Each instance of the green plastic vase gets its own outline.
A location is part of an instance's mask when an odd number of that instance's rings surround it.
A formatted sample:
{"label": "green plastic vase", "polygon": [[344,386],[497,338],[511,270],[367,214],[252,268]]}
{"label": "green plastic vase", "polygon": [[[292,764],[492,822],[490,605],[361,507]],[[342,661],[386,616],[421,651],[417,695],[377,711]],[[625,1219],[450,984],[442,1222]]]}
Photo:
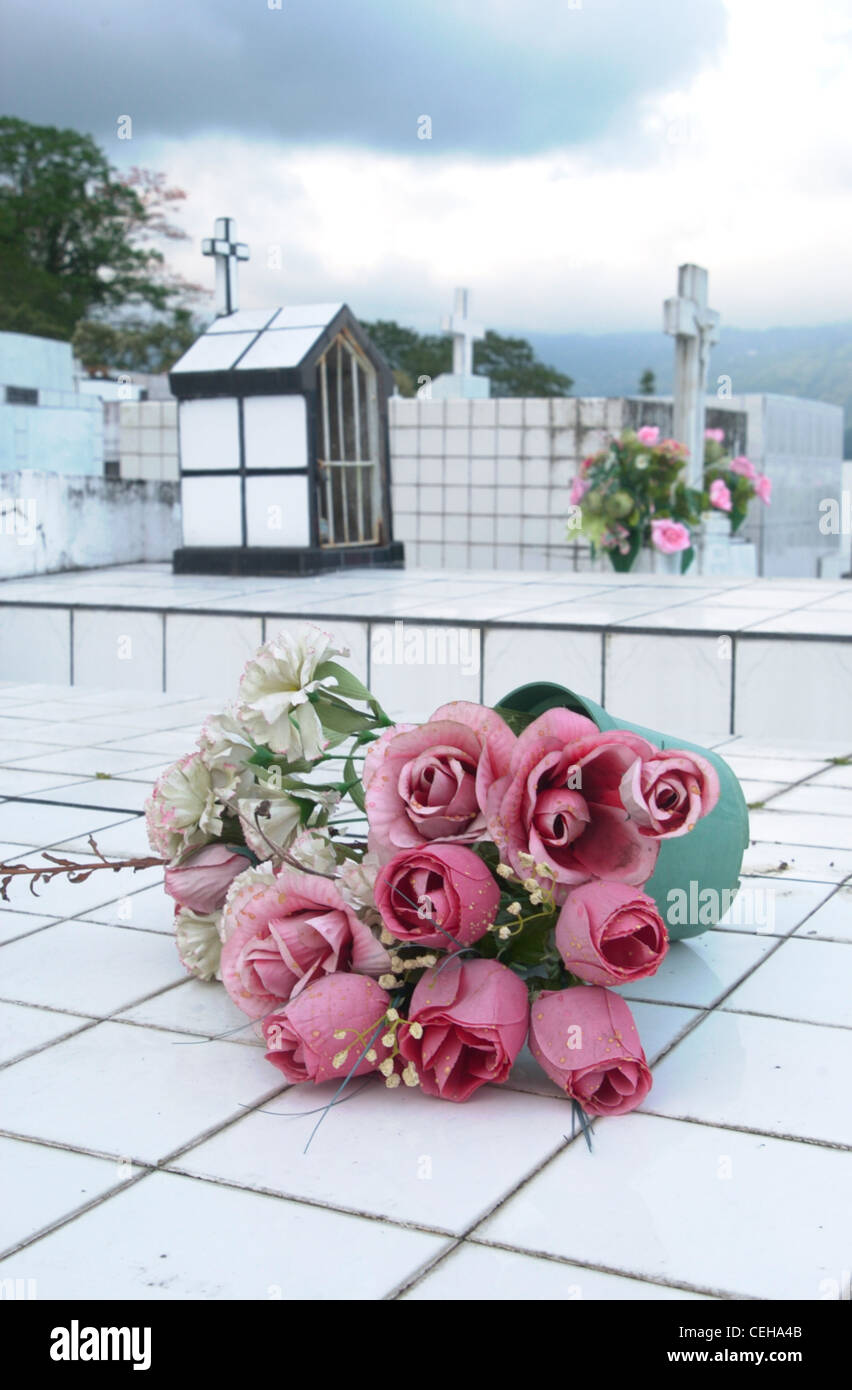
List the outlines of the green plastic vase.
{"label": "green plastic vase", "polygon": [[710,761],[718,773],[720,790],[716,807],[687,834],[662,841],[654,874],[645,886],[645,891],[654,898],[673,940],[694,936],[706,930],[723,916],[738,890],[743,855],[749,841],[748,809],[737,777],[719,754],[700,746],[612,716],[593,701],[556,684],[539,682],[519,687],[499,701],[497,708],[527,713],[534,718],[559,705],[589,717],[600,730],[625,729],[644,737],[660,748],[677,748],[697,752]]}

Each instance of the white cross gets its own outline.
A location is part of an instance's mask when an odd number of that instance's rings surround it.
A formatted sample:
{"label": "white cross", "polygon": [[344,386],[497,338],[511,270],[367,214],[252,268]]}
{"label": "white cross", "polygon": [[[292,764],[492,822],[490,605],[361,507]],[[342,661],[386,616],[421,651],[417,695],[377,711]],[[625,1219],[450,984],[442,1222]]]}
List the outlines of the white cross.
{"label": "white cross", "polygon": [[453,334],[453,374],[465,376],[473,375],[473,341],[485,338],[484,328],[468,320],[468,289],[457,288],[455,292],[454,313],[442,320],[442,329]]}
{"label": "white cross", "polygon": [[687,445],[689,452],[687,468],[689,485],[695,487],[702,487],[707,373],[710,348],[719,341],[719,313],[707,307],[708,274],[705,268],[686,263],[678,268],[678,296],[667,299],[664,306],[664,330],[675,337],[674,409],[673,433],[676,439]]}
{"label": "white cross", "polygon": [[249,247],[236,241],[236,221],[225,216],[216,220],[214,226],[214,238],[202,240],[202,254],[215,257],[216,275],[216,311],[218,317],[236,312],[238,305],[238,262],[249,260]]}

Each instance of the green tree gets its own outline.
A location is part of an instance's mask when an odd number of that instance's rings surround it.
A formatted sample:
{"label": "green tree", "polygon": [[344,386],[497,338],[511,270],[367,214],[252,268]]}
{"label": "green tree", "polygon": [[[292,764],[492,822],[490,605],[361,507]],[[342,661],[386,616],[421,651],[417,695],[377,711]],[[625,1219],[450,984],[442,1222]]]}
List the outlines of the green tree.
{"label": "green tree", "polygon": [[[484,339],[474,344],[474,371],[491,378],[493,396],[563,396],[569,394],[573,383],[572,379],[539,361],[529,343],[523,338],[507,337],[488,331]],[[422,378],[432,379],[452,370],[452,341],[449,335],[422,335],[393,321],[381,320],[364,324],[364,328],[391,366],[399,389],[403,395],[415,395]]]}
{"label": "green tree", "polygon": [[117,370],[155,372],[167,372],[200,335],[201,327],[187,307],[176,307],[167,318],[146,321],[138,318],[111,323],[95,319],[83,319],[78,322],[71,340],[75,355],[89,372],[99,374]]}
{"label": "green tree", "polygon": [[655,374],[652,369],[645,369],[641,375],[639,383],[639,393],[643,395],[647,395],[651,396],[656,394],[656,383]]}
{"label": "green tree", "polygon": [[155,237],[186,235],[168,222],[167,207],[184,196],[180,190],[167,189],[163,176],[136,169],[123,179],[91,138],[69,129],[32,125],[12,117],[0,118],[0,329],[69,339],[79,320],[128,308],[166,311],[178,297],[198,290],[168,274],[163,255],[151,243]]}

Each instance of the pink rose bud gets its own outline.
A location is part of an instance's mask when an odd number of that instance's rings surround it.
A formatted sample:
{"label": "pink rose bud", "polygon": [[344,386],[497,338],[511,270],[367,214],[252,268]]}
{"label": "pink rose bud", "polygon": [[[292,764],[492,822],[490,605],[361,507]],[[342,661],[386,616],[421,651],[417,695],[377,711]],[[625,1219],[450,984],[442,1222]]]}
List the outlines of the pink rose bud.
{"label": "pink rose bud", "polygon": [[706,428],[704,433],[706,440],[722,444],[725,438],[725,434],[724,429],[718,428]]}
{"label": "pink rose bud", "polygon": [[495,920],[500,901],[500,890],[490,871],[479,856],[466,847],[450,844],[437,844],[428,848],[402,851],[379,871],[374,890],[376,905],[388,930],[398,939],[450,950],[455,944],[469,946],[484,935]]}
{"label": "pink rose bud", "polygon": [[688,528],[681,523],[665,518],[653,519],[651,524],[652,544],[655,549],[664,554],[673,554],[688,549],[691,543],[691,537]]}
{"label": "pink rose bud", "polygon": [[222,907],[232,880],[251,866],[251,860],[225,844],[210,844],[199,850],[184,862],[165,871],[164,881],[165,891],[180,905],[200,915],[209,915]]}
{"label": "pink rose bud", "polygon": [[322,975],[346,971],[378,976],[390,970],[390,956],[345,901],[333,883],[324,877],[284,868],[276,873],[257,868],[230,893],[223,914],[222,929],[224,941],[220,966],[223,982],[234,1003],[252,1018],[260,1018],[295,996]]}
{"label": "pink rose bud", "polygon": [[637,430],[637,438],[639,442],[650,447],[656,446],[659,440],[660,434],[659,426],[643,426]]}
{"label": "pink rose bud", "polygon": [[409,1024],[418,1023],[423,1033],[416,1039],[409,1026],[400,1028],[399,1047],[404,1057],[415,1066],[424,1093],[455,1101],[465,1101],[484,1083],[505,1081],[527,1035],[529,1011],[526,986],[514,972],[492,959],[475,958],[459,961],[427,972],[416,985],[409,1008]]}
{"label": "pink rose bud", "polygon": [[614,986],[653,974],[663,959],[668,945],[667,932],[653,899],[643,892],[619,882],[596,880],[573,889],[562,908],[556,929],[555,942],[566,968],[573,974],[590,984]]}
{"label": "pink rose bud", "polygon": [[717,478],[711,484],[709,490],[709,497],[711,505],[720,510],[727,512],[731,511],[732,505],[732,501],[730,492],[723,479]]}
{"label": "pink rose bud", "polygon": [[623,776],[620,785],[620,800],[641,835],[659,838],[675,838],[693,829],[697,821],[713,809],[719,798],[718,774],[710,761],[697,754],[683,750],[668,749],[650,758],[636,760]]}
{"label": "pink rose bud", "polygon": [[754,481],[756,495],[767,505],[771,503],[772,481],[767,475],[757,475]]}
{"label": "pink rose bud", "polygon": [[620,996],[598,986],[579,986],[556,992],[545,991],[532,1003],[530,1018],[530,1050],[548,1076],[589,1114],[614,1115],[626,1113],[641,1104],[651,1088],[652,1078],[630,1009]]}
{"label": "pink rose bud", "polygon": [[[261,1025],[267,1048],[266,1058],[278,1068],[290,1083],[310,1081],[317,1084],[336,1079],[342,1082],[348,1075],[357,1076],[376,1070],[386,1052],[380,1038],[385,1014],[390,1002],[388,993],[367,976],[351,973],[331,973],[314,982],[281,1010],[266,1017]],[[370,1051],[376,1054],[371,1061],[366,1054]]]}

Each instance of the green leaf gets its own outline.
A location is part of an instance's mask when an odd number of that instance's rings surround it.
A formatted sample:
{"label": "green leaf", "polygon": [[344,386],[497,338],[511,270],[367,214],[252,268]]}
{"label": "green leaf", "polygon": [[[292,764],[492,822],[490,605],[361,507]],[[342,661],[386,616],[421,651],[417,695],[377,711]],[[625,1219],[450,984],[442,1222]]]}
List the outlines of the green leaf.
{"label": "green leaf", "polygon": [[368,702],[373,698],[371,693],[361,681],[345,668],[332,661],[326,661],[317,666],[314,673],[317,680],[323,680],[334,677],[336,684],[333,691],[345,698]]}
{"label": "green leaf", "polygon": [[551,935],[556,918],[552,915],[542,921],[525,927],[521,934],[512,940],[505,951],[501,953],[501,959],[505,964],[536,965],[540,963],[549,950],[551,941]]}
{"label": "green leaf", "polygon": [[344,781],[349,784],[347,794],[362,813],[366,811],[364,790],[352,757],[351,753],[344,765]]}
{"label": "green leaf", "polygon": [[338,706],[324,704],[318,712],[324,729],[333,733],[350,736],[363,730],[365,723],[365,715],[357,711]]}

